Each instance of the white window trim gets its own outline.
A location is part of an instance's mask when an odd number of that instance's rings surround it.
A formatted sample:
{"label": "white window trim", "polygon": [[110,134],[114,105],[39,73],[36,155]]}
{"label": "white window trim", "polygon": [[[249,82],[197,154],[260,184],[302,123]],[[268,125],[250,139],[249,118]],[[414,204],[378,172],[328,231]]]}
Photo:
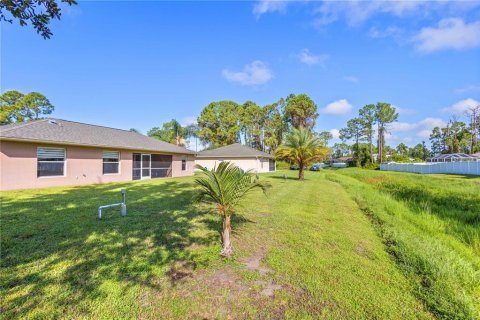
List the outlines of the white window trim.
{"label": "white window trim", "polygon": [[[140,180],[147,180],[151,179],[151,169],[152,171],[151,162],[152,154],[149,154],[141,153],[141,167],[140,176]],[[146,157],[148,154],[149,158],[149,166],[148,168],[144,168],[143,165],[143,158],[144,154]],[[143,171],[144,169],[148,169],[149,171],[149,175],[144,177],[143,175]]]}
{"label": "white window trim", "polygon": [[[41,179],[58,178],[66,177],[67,175],[67,149],[65,148],[50,147],[46,147],[38,146],[37,149],[37,156],[36,154],[37,162],[37,179]],[[64,151],[64,160],[63,175],[45,176],[38,176],[38,161],[39,163],[38,156],[38,149],[63,149]],[[39,161],[42,162],[49,162],[56,163],[59,161]]]}
{"label": "white window trim", "polygon": [[[114,176],[121,175],[121,153],[120,151],[110,150],[103,150],[102,153],[102,175],[107,176]],[[104,161],[103,163],[104,157],[103,159],[104,152],[118,152],[119,157],[118,157],[118,173],[103,173],[103,167]],[[111,163],[117,163],[117,162],[108,162]]]}

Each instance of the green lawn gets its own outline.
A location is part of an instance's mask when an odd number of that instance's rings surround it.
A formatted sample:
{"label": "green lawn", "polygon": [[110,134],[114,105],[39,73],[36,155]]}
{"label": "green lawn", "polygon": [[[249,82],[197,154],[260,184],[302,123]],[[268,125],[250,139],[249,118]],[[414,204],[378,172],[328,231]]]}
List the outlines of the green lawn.
{"label": "green lawn", "polygon": [[[406,200],[389,189],[370,183],[362,170],[326,171],[322,173],[307,172],[305,182],[281,178],[285,172],[292,178],[297,172],[288,171],[260,176],[272,184],[267,197],[260,192],[251,194],[233,221],[235,258],[226,262],[219,257],[221,223],[219,218],[207,212],[207,207],[192,205],[193,178],[179,178],[82,187],[4,192],[1,196],[1,310],[3,318],[79,318],[112,319],[128,318],[197,319],[251,319],[411,319],[448,318],[453,314],[466,319],[478,316],[478,269],[477,238],[465,238],[458,227],[451,231],[444,228],[454,218],[446,213],[435,215],[436,205],[429,199],[429,213],[418,213],[413,199]],[[121,187],[127,187],[128,216],[122,219],[118,209],[105,210],[103,220],[97,220],[97,206],[119,201]],[[418,266],[422,263],[431,272],[425,259],[434,254],[447,254],[431,261],[437,271],[422,278]],[[470,182],[474,191],[480,180],[447,177],[461,189]],[[429,241],[432,252],[418,253]],[[401,207],[401,215],[389,213]],[[426,291],[425,280],[432,281]]]}
{"label": "green lawn", "polygon": [[352,169],[327,172],[327,179],[341,184],[352,196],[362,210],[370,217],[378,232],[382,237],[388,251],[396,261],[398,266],[414,287],[414,295],[422,301],[437,318],[450,319],[480,319],[480,178],[471,176],[429,175]]}

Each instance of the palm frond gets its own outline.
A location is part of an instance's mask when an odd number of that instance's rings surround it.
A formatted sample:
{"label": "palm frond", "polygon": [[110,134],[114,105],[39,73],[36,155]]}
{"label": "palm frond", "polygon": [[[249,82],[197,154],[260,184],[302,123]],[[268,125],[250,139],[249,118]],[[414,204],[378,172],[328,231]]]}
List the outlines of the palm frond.
{"label": "palm frond", "polygon": [[208,170],[202,167],[197,165],[196,168],[202,170],[203,176],[196,178],[195,181],[199,188],[196,191],[194,198],[195,202],[204,202],[216,204],[224,210],[223,214],[228,215],[232,214],[239,203],[247,194],[255,189],[259,188],[265,193],[269,185],[261,182],[256,179],[252,171],[244,171],[228,161],[221,163],[212,170]]}
{"label": "palm frond", "polygon": [[278,159],[288,160],[300,165],[300,163],[307,164],[324,159],[329,154],[329,149],[323,146],[320,139],[316,137],[307,129],[301,128],[297,129],[293,128],[291,132],[287,136],[284,144],[278,147],[275,151],[275,157]]}

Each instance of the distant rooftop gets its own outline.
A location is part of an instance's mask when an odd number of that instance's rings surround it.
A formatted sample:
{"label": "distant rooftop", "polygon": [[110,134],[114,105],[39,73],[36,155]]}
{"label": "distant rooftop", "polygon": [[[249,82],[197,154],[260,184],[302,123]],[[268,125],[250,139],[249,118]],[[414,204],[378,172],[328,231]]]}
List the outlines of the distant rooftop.
{"label": "distant rooftop", "polygon": [[269,158],[273,158],[273,155],[269,154],[265,152],[254,149],[239,143],[235,143],[233,144],[215,149],[202,151],[197,154],[197,158],[219,158],[223,157],[227,158],[230,157],[247,158],[256,157]]}
{"label": "distant rooftop", "polygon": [[101,147],[156,152],[161,152],[183,154],[194,154],[194,151],[146,136],[138,133],[125,130],[58,119],[47,118],[23,123],[12,124],[0,126],[0,140],[9,140],[27,142],[33,142],[57,144]]}
{"label": "distant rooftop", "polygon": [[432,157],[426,159],[427,162],[457,162],[474,161],[478,161],[480,158],[479,158],[474,155],[470,155],[463,153],[454,153],[452,154],[442,154]]}

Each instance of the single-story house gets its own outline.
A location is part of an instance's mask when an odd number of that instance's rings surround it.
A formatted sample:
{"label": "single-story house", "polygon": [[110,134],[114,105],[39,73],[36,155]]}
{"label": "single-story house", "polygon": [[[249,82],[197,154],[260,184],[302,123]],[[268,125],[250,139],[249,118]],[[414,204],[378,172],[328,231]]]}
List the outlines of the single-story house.
{"label": "single-story house", "polygon": [[349,156],[345,156],[337,158],[336,158],[331,161],[334,163],[353,163],[355,161],[353,157]]}
{"label": "single-story house", "polygon": [[246,146],[239,143],[235,143],[230,145],[210,150],[205,150],[198,153],[195,162],[197,164],[210,170],[222,161],[229,161],[245,171],[250,170],[258,173],[267,172],[271,172],[276,170],[276,163],[272,155]]}
{"label": "single-story house", "polygon": [[186,176],[193,175],[194,171],[195,152],[182,147],[171,144],[130,131],[57,119],[42,119],[29,122],[0,126],[0,190],[5,190],[105,183],[156,178]]}

